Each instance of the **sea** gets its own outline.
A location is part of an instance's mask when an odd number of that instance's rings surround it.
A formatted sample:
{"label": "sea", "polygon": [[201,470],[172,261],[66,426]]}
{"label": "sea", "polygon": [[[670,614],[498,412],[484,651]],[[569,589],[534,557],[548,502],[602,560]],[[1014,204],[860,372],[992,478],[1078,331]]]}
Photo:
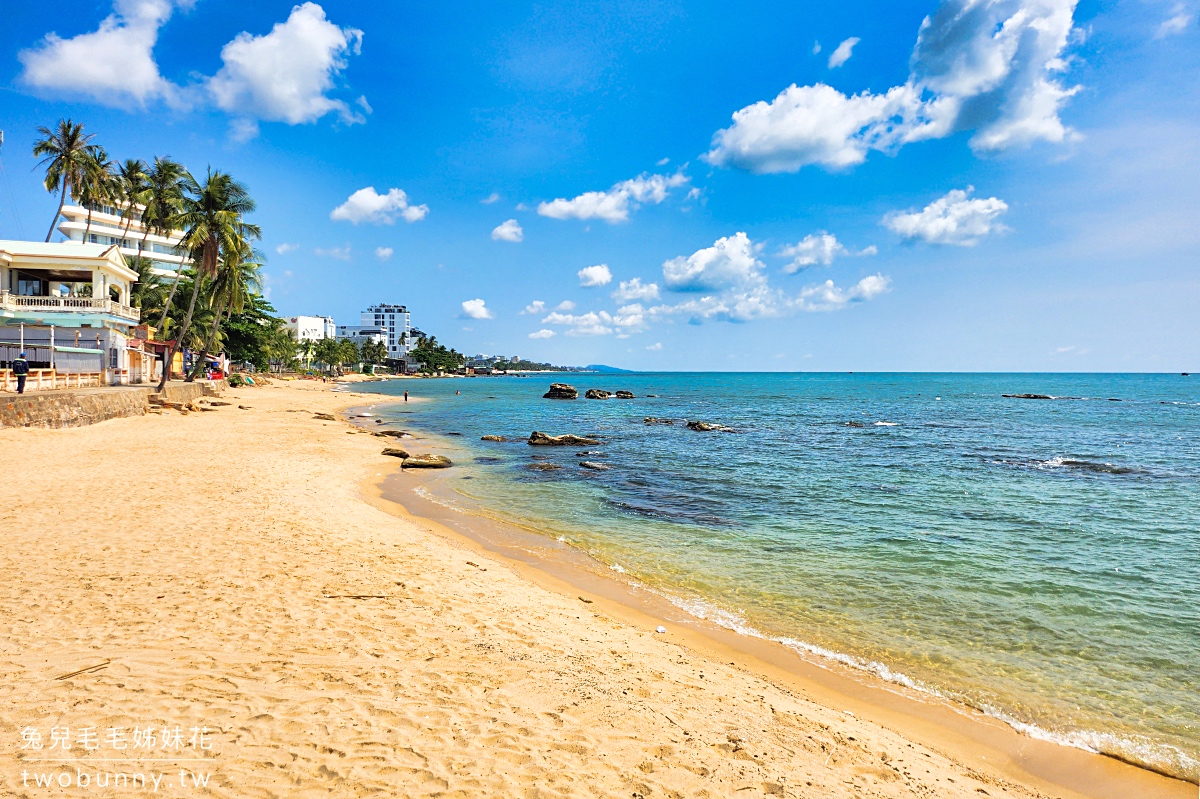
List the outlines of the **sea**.
{"label": "sea", "polygon": [[[452,486],[463,502],[567,542],[609,568],[614,576],[661,594],[690,614],[988,713],[1028,735],[1108,754],[1181,778],[1200,779],[1200,377],[1157,374],[620,373],[389,381],[355,388],[429,400],[379,408],[382,417],[419,435],[445,436],[456,448]],[[531,447],[524,442],[535,431],[591,436],[602,443],[587,447]],[[542,399],[551,381],[568,382],[580,391],[575,401]],[[584,400],[588,388],[632,391],[635,399]],[[688,429],[688,420],[722,426],[709,432]],[[506,436],[509,442],[481,442],[482,435]]]}

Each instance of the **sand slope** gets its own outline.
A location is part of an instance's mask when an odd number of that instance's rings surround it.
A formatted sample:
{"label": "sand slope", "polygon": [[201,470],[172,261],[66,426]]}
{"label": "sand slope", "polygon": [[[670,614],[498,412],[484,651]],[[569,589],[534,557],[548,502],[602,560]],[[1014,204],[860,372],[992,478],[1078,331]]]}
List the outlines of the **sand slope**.
{"label": "sand slope", "polygon": [[[378,452],[389,442],[291,409],[330,411],[354,401],[311,384],[231,390],[232,405],[213,412],[116,420],[80,430],[0,430],[0,456],[10,479],[0,517],[4,540],[0,568],[0,794],[17,796],[108,795],[102,790],[24,788],[20,771],[49,768],[47,751],[21,750],[20,728],[170,726],[211,728],[211,752],[153,750],[156,757],[205,755],[211,761],[184,765],[213,773],[208,789],[166,795],[241,797],[417,796],[626,797],[1028,797],[1044,795],[966,767],[877,725],[804,700],[751,675],[596,613],[591,605],[533,585],[499,562],[365,502],[361,486],[397,466]],[[75,747],[70,757],[114,757],[110,748],[87,752]],[[67,679],[54,678],[106,661],[105,667]]]}

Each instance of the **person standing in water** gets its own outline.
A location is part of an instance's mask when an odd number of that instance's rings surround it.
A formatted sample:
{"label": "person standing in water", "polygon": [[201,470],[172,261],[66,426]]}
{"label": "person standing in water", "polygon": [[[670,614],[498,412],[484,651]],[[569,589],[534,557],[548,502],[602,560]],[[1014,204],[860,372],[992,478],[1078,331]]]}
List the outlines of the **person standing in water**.
{"label": "person standing in water", "polygon": [[405,390],[404,393],[404,400],[407,404],[409,395],[407,390]]}

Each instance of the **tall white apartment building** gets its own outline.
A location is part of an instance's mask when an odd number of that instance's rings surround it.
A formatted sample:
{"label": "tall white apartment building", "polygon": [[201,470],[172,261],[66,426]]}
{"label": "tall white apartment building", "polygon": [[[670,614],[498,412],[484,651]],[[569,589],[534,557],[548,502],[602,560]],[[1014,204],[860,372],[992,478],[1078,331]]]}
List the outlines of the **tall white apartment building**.
{"label": "tall white apartment building", "polygon": [[404,359],[415,346],[413,338],[409,312],[405,306],[385,304],[379,304],[370,307],[360,314],[360,326],[364,328],[379,328],[385,332],[389,358]]}
{"label": "tall white apartment building", "polygon": [[130,259],[138,255],[140,246],[142,257],[148,260],[156,273],[164,277],[173,278],[182,264],[190,262],[178,247],[183,235],[182,231],[174,230],[168,231],[165,236],[154,232],[147,233],[137,212],[131,221],[121,216],[122,208],[110,205],[96,205],[91,207],[91,222],[88,226],[89,207],[67,204],[62,207],[62,215],[57,230],[70,242],[109,245],[118,244],[122,255]]}
{"label": "tall white apartment building", "polygon": [[287,318],[285,326],[294,333],[297,341],[319,341],[327,338],[331,339],[336,338],[337,327],[332,317],[318,316],[296,316]]}

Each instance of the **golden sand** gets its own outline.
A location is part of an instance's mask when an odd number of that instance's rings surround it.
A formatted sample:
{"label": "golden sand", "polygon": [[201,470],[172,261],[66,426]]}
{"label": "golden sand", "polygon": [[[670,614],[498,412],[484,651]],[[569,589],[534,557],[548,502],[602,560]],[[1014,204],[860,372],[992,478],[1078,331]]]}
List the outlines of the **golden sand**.
{"label": "golden sand", "polygon": [[[276,384],[228,391],[216,411],[120,419],[82,429],[0,431],[6,495],[0,511],[0,796],[122,796],[129,788],[35,787],[35,774],[159,774],[161,795],[237,797],[566,797],[880,797],[1195,796],[1195,788],[1087,754],[1063,749],[1063,781],[1022,770],[1010,730],[994,749],[940,721],[882,705],[873,708],[756,654],[698,634],[658,636],[650,616],[513,563],[379,498],[378,486],[399,464],[379,453],[391,442],[312,415],[367,402],[319,383]],[[182,779],[210,774],[207,789],[179,788]],[[406,440],[406,449],[423,453],[428,442]],[[1029,742],[1044,761],[1051,745]],[[1069,785],[1079,768],[1091,775]]]}

